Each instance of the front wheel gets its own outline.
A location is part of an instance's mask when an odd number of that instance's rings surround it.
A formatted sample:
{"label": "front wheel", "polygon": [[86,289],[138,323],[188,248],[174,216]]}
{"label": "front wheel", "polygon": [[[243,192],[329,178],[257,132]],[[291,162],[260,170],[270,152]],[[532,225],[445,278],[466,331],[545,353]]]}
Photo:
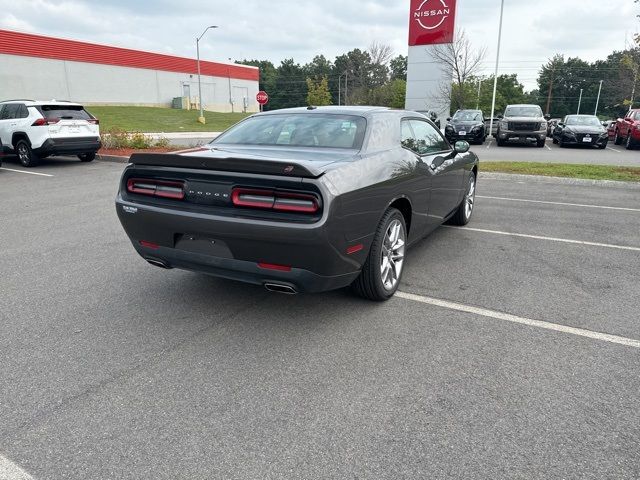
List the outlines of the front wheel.
{"label": "front wheel", "polygon": [[96,156],[96,154],[95,152],[91,152],[89,153],[79,154],[78,157],[82,162],[90,162],[94,160]]}
{"label": "front wheel", "polygon": [[38,165],[40,160],[38,156],[32,149],[29,143],[25,140],[21,139],[16,143],[15,148],[16,153],[20,162],[23,166],[28,168],[33,167]]}
{"label": "front wheel", "polygon": [[394,208],[390,208],[384,214],[378,226],[366,261],[359,276],[351,285],[353,292],[364,298],[375,301],[384,301],[393,296],[399,285],[403,269],[407,235],[405,221],[401,212]]}
{"label": "front wheel", "polygon": [[625,144],[625,148],[628,150],[633,150],[635,145],[630,132],[626,138]]}
{"label": "front wheel", "polygon": [[472,215],[475,201],[476,183],[476,177],[473,171],[470,174],[464,197],[455,213],[448,222],[450,224],[459,226],[463,226],[469,223]]}
{"label": "front wheel", "polygon": [[537,140],[537,147],[539,148],[543,148],[545,145],[545,140]]}

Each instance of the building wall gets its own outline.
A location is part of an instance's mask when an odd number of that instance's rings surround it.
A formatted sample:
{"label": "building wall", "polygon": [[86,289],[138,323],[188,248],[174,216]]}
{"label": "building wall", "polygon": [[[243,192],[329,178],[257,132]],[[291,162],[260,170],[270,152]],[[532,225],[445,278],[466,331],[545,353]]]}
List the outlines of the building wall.
{"label": "building wall", "polygon": [[[62,99],[87,104],[106,104],[156,106],[169,107],[173,98],[189,93],[193,103],[197,102],[198,92],[198,75],[185,73],[91,63],[4,54],[0,54],[0,100],[17,98],[38,99]],[[254,112],[260,110],[255,98],[259,88],[258,81],[216,76],[202,75],[201,80],[203,104],[206,110],[222,112],[243,111]]]}

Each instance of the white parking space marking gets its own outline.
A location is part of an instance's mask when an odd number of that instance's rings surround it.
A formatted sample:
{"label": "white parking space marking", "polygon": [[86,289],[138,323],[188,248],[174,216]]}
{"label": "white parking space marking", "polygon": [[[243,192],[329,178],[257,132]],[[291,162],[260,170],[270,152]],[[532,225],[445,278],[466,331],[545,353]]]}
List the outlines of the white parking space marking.
{"label": "white parking space marking", "polygon": [[618,344],[635,348],[640,348],[640,340],[603,333],[544,321],[527,318],[492,310],[458,303],[404,292],[398,290],[395,295],[404,299],[448,309],[477,315],[543,329],[566,333],[601,341]]}
{"label": "white parking space marking", "polygon": [[0,454],[0,480],[34,480],[34,478],[18,466],[5,457]]}
{"label": "white parking space marking", "polygon": [[587,208],[606,209],[624,211],[636,212],[640,212],[640,208],[615,207],[611,206],[606,206],[586,204],[580,204],[560,202],[545,201],[524,199],[503,197],[487,196],[476,195],[476,198],[480,198],[497,200],[506,201],[518,202],[531,203],[541,204],[556,205],[578,207]]}
{"label": "white parking space marking", "polygon": [[489,149],[491,146],[493,142],[493,140],[490,140],[489,143],[486,148]]}
{"label": "white parking space marking", "polygon": [[525,234],[493,230],[465,227],[457,227],[444,225],[445,228],[449,228],[466,231],[469,231],[499,235],[525,238],[549,241],[564,243],[598,247],[640,252],[640,247],[628,246],[585,241],[552,237]]}
{"label": "white parking space marking", "polygon": [[37,172],[33,172],[20,170],[13,169],[2,167],[0,167],[0,170],[4,170],[19,173],[42,176],[48,177],[52,177],[55,175],[41,173]]}
{"label": "white parking space marking", "polygon": [[549,150],[550,152],[551,150],[551,149],[545,142],[545,148]]}
{"label": "white parking space marking", "polygon": [[615,149],[611,147],[607,146],[606,148],[609,150],[611,150],[617,153],[621,153],[621,151],[617,149]]}

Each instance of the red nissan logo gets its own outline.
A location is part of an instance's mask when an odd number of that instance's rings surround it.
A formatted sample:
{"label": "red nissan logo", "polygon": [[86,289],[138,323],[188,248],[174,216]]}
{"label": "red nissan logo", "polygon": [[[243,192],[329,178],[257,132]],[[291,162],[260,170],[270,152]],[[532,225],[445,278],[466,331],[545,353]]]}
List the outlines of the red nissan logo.
{"label": "red nissan logo", "polygon": [[444,23],[451,13],[450,7],[446,4],[445,0],[424,0],[413,13],[414,20],[425,30],[434,30],[440,27]]}

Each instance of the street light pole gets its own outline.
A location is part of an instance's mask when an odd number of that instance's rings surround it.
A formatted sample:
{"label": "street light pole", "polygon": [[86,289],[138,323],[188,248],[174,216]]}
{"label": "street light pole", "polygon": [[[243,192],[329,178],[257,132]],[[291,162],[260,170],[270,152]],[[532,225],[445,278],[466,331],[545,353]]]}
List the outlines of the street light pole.
{"label": "street light pole", "polygon": [[198,119],[199,123],[205,124],[205,119],[203,109],[202,97],[201,88],[201,71],[200,66],[199,43],[200,40],[209,29],[215,29],[219,26],[212,25],[207,27],[200,36],[196,38],[197,56],[197,64],[198,86],[198,92],[199,94],[198,99],[200,107],[200,115]]}
{"label": "street light pole", "polygon": [[482,77],[478,79],[478,84],[477,101],[476,110],[479,110],[480,96],[481,91],[481,87]]}
{"label": "street light pole", "polygon": [[582,97],[583,93],[583,89],[580,89],[579,103],[578,104],[577,114],[580,114],[580,110]]}
{"label": "street light pole", "polygon": [[494,81],[492,101],[491,116],[489,133],[493,133],[493,127],[495,111],[495,107],[497,87],[497,83],[499,62],[501,41],[503,19],[504,1],[505,0],[501,0],[501,4],[499,26],[497,49],[495,69],[494,77]]}
{"label": "street light pole", "polygon": [[597,114],[600,98],[603,82],[603,80],[600,80],[599,90],[598,93],[595,109],[594,115],[598,116],[597,115]]}

